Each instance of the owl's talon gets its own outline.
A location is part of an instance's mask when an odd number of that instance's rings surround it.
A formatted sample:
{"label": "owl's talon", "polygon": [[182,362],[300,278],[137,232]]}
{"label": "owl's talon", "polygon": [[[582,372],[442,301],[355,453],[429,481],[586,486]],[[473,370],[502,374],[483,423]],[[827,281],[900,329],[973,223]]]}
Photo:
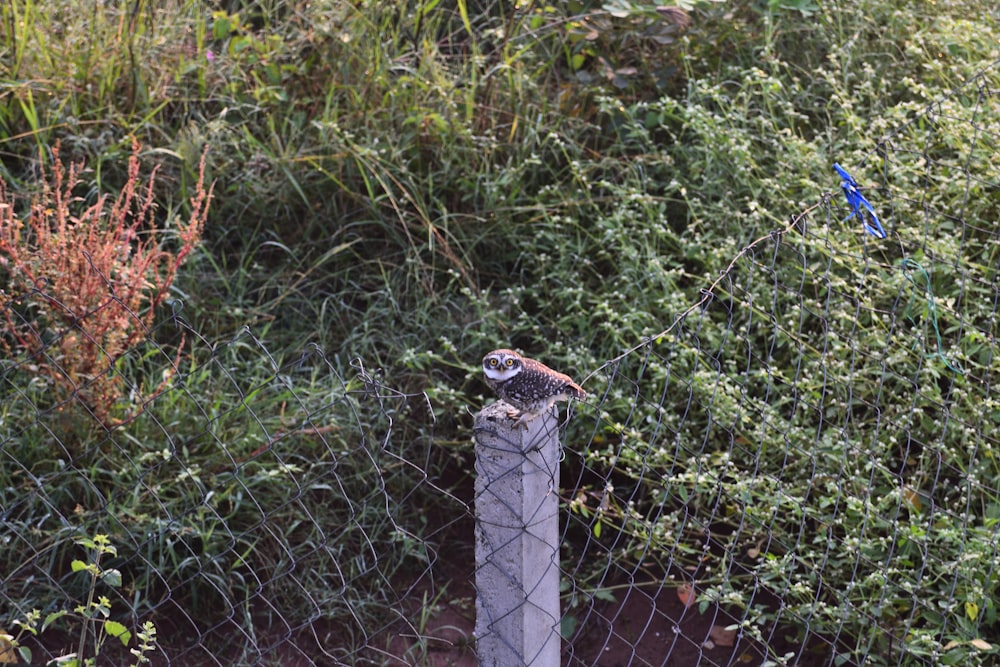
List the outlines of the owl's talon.
{"label": "owl's talon", "polygon": [[516,409],[512,409],[507,412],[508,418],[514,421],[513,427],[523,426],[527,431],[528,427],[528,421],[530,421],[531,417],[528,413]]}

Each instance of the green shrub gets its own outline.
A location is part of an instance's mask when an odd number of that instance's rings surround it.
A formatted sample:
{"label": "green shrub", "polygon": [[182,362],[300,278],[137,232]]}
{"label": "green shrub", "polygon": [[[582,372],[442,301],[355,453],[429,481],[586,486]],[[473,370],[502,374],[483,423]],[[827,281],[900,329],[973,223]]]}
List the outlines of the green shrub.
{"label": "green shrub", "polygon": [[[149,345],[124,352],[116,364],[150,387],[183,332],[196,342],[177,364],[176,384],[119,429],[78,435],[83,449],[66,452],[46,439],[75,427],[35,408],[39,388],[19,373],[3,376],[4,499],[14,537],[6,548],[33,550],[45,583],[30,590],[40,606],[58,594],[76,530],[111,535],[151,614],[169,609],[214,627],[252,627],[254,615],[344,623],[343,659],[374,647],[368,632],[399,610],[392,587],[422,574],[444,550],[436,516],[465,511],[446,491],[469,471],[467,416],[488,399],[476,366],[484,350],[515,346],[581,379],[592,396],[566,428],[567,468],[583,470],[581,488],[567,489],[569,552],[590,564],[567,572],[578,589],[603,590],[607,573],[691,573],[702,605],[723,604],[762,645],[774,627],[845,662],[905,654],[901,662],[989,660],[983,641],[995,629],[997,488],[992,337],[995,249],[997,18],[976,3],[812,2],[678,3],[684,10],[640,2],[535,4],[238,2],[212,13],[196,3],[93,8],[71,3],[50,14],[23,0],[3,8],[6,87],[0,111],[11,187],[31,183],[27,158],[58,137],[73,155],[90,155],[100,192],[125,184],[120,138],[131,131],[164,157],[161,201],[189,196],[194,175],[185,170],[209,144],[208,171],[219,185],[205,228],[206,252],[187,263]],[[878,208],[891,239],[875,244],[847,214],[831,164],[849,168]],[[5,571],[3,596],[28,575]],[[430,508],[425,524],[409,507]]]}

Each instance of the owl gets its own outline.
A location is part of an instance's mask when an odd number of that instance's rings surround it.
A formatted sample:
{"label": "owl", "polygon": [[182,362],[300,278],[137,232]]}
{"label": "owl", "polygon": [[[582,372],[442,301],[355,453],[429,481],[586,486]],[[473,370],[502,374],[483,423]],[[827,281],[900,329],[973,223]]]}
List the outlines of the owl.
{"label": "owl", "polygon": [[528,422],[549,411],[556,401],[574,399],[583,400],[587,393],[567,375],[557,372],[537,361],[522,356],[516,352],[508,349],[499,349],[488,353],[482,362],[486,382],[499,397],[515,408],[507,414],[512,419],[516,419],[514,426],[522,425],[527,430]]}

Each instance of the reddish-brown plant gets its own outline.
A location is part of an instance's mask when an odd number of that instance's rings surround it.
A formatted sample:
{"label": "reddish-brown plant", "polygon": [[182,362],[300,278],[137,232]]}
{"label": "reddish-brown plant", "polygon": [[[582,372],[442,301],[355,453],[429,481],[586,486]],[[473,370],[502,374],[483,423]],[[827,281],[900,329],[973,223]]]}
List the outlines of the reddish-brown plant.
{"label": "reddish-brown plant", "polygon": [[139,145],[135,141],[128,165],[128,181],[114,202],[105,194],[89,205],[72,193],[81,182],[82,164],[62,165],[58,145],[53,150],[53,167],[23,220],[19,217],[5,183],[0,179],[0,273],[7,281],[6,289],[0,289],[0,344],[10,353],[28,355],[54,386],[56,396],[61,402],[75,396],[101,423],[108,424],[123,395],[124,380],[114,364],[127,351],[147,338],[158,305],[166,298],[179,266],[200,242],[213,188],[204,189],[204,155],[186,223],[178,220],[171,249],[165,243],[165,231],[157,225],[154,192],[157,168],[153,168],[144,184],[140,176]]}

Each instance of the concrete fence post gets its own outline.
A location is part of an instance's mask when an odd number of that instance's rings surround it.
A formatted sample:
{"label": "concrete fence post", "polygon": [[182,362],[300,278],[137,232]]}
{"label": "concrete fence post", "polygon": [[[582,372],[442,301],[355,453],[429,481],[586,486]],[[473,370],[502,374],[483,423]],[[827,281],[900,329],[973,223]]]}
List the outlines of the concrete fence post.
{"label": "concrete fence post", "polygon": [[527,430],[521,426],[514,429],[506,414],[512,407],[501,401],[485,407],[476,417],[474,431],[477,475],[475,485],[476,626],[476,652],[480,667],[558,667],[560,662],[559,539],[559,447],[556,410],[530,421]]}

